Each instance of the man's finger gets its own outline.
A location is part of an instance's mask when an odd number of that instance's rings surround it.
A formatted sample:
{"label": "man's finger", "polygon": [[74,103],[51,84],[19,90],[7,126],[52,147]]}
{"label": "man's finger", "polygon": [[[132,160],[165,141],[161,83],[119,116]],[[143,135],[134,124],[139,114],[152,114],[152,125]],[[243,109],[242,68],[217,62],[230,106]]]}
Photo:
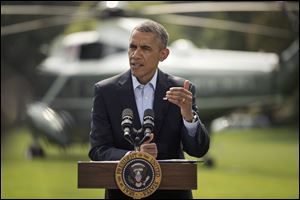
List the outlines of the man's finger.
{"label": "man's finger", "polygon": [[154,136],[153,132],[152,134],[151,132],[150,137],[149,139],[144,141],[143,144],[148,144],[153,140]]}
{"label": "man's finger", "polygon": [[185,80],[184,83],[184,88],[187,90],[189,90],[190,84],[189,80]]}

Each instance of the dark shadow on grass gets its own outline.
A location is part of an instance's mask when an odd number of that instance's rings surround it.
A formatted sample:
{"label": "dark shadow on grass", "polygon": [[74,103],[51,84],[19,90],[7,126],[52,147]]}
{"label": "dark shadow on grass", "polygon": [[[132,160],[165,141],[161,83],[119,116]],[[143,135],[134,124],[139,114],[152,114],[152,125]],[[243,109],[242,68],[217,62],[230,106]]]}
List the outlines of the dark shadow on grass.
{"label": "dark shadow on grass", "polygon": [[89,161],[90,159],[89,160],[88,156],[81,155],[68,153],[69,154],[46,154],[46,156],[42,158],[34,158],[31,160],[36,160],[48,162],[58,161],[61,162],[80,161]]}

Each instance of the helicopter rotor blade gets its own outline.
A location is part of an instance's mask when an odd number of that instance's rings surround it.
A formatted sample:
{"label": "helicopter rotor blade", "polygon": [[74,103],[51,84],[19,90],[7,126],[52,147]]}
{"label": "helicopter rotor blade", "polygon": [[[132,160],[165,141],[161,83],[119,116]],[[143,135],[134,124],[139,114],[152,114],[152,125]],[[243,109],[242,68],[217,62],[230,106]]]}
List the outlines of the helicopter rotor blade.
{"label": "helicopter rotor blade", "polygon": [[[283,5],[285,10],[299,10],[299,3],[283,2],[220,2],[199,2],[197,3],[179,3],[147,6],[143,7],[139,12],[136,12],[137,16],[144,16],[159,15],[161,20],[166,23],[188,26],[209,28],[223,30],[257,34],[274,37],[283,38],[290,38],[291,32],[285,29],[278,28],[261,25],[225,20],[197,17],[169,14],[165,13],[178,13],[201,12],[235,11],[283,11]],[[1,15],[57,15],[52,18],[39,19],[15,24],[3,26],[1,28],[1,36],[29,31],[60,25],[65,25],[72,22],[94,18],[97,16],[97,11],[87,9],[83,10],[79,10],[77,6],[60,6],[38,5],[1,5]]]}
{"label": "helicopter rotor blade", "polygon": [[57,17],[52,17],[34,20],[19,23],[3,26],[1,28],[1,36],[4,36],[19,33],[36,30],[44,28],[47,28],[55,26],[66,25],[71,23],[86,20],[91,18],[89,17],[63,16],[55,16]]}
{"label": "helicopter rotor blade", "polygon": [[1,5],[1,15],[47,15],[52,16],[45,18],[32,20],[4,26],[1,27],[1,36],[19,33],[41,29],[55,26],[66,25],[75,22],[86,20],[95,16],[94,10],[90,10],[86,9],[82,10],[77,6],[64,6],[42,5]]}
{"label": "helicopter rotor blade", "polygon": [[[254,24],[244,23],[233,21],[216,19],[200,17],[196,17],[179,15],[165,15],[160,18],[162,22],[179,25],[188,26],[216,29],[222,30],[239,32],[256,34],[274,37],[283,38],[288,38],[291,36],[291,32],[289,30],[278,28],[261,25]],[[24,22],[5,26],[1,26],[1,36],[13,34],[35,30],[50,27],[69,24],[69,23],[81,21],[91,18],[90,16],[81,17],[71,16],[59,16],[55,17],[52,17]]]}
{"label": "helicopter rotor blade", "polygon": [[[159,5],[152,5],[143,7],[140,12],[146,15],[168,14],[175,13],[182,13],[205,12],[236,12],[241,11],[245,12],[256,11],[282,11],[283,3],[287,11],[299,11],[299,2],[240,2],[195,2],[191,3],[170,3]],[[73,15],[78,10],[78,6],[64,6],[42,5],[1,5],[1,15]]]}
{"label": "helicopter rotor blade", "polygon": [[[165,14],[178,13],[183,13],[204,12],[236,12],[241,11],[245,12],[256,11],[282,11],[282,2],[254,2],[256,3],[250,2],[198,2],[196,3],[181,3],[167,4],[157,5],[145,6],[141,11],[142,14],[149,15]],[[285,7],[289,11],[299,11],[299,2],[284,2]]]}
{"label": "helicopter rotor blade", "polygon": [[196,17],[179,15],[169,14],[170,15],[165,15],[161,17],[161,20],[166,23],[168,23],[186,26],[202,27],[216,29],[231,31],[247,33],[257,34],[274,37],[284,38],[288,38],[291,36],[291,32],[289,30],[285,29],[278,28],[261,25],[255,24],[243,23],[234,21],[215,19],[210,18]]}
{"label": "helicopter rotor blade", "polygon": [[79,11],[77,6],[63,6],[43,5],[1,5],[1,15],[53,15],[57,16],[58,15],[68,16],[73,15],[78,13],[75,13]]}

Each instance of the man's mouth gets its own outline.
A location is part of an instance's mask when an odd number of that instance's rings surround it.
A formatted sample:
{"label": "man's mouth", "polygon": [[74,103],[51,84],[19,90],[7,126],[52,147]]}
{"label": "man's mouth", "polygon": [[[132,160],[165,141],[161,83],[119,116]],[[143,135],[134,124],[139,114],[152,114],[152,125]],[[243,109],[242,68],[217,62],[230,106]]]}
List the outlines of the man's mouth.
{"label": "man's mouth", "polygon": [[144,65],[145,64],[137,63],[130,63],[131,67],[136,68],[143,67]]}

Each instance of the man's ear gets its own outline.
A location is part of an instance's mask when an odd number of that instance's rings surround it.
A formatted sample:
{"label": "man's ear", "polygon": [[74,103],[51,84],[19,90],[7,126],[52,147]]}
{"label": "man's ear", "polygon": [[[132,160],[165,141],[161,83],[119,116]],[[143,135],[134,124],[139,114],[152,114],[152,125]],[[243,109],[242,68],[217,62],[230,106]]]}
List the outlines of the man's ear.
{"label": "man's ear", "polygon": [[161,50],[160,55],[160,59],[158,59],[162,62],[163,61],[168,57],[169,53],[169,49],[165,48],[166,49]]}

